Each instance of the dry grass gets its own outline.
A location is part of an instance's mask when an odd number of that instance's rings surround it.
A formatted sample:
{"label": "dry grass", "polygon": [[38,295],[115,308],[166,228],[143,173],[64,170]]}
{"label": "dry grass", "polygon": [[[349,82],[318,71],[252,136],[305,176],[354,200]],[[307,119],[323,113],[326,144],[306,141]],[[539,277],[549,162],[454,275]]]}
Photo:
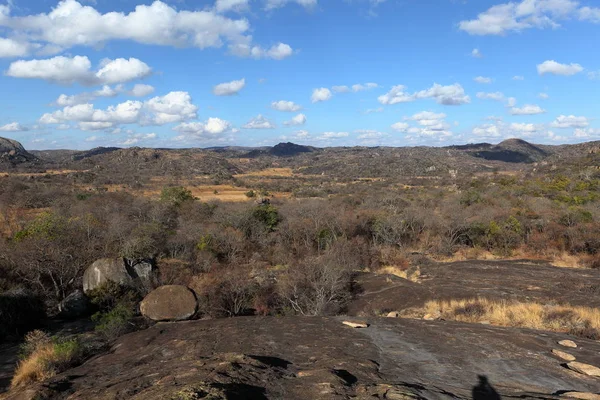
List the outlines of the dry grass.
{"label": "dry grass", "polygon": [[418,267],[415,269],[409,269],[402,267],[395,266],[389,265],[391,266],[384,266],[377,270],[377,274],[387,274],[392,275],[415,282],[419,283],[420,274],[420,270]]}
{"label": "dry grass", "polygon": [[32,383],[42,381],[53,377],[56,373],[55,369],[50,367],[51,362],[55,357],[54,347],[52,344],[48,344],[42,347],[41,347],[24,360],[19,363],[11,382],[11,387],[16,387],[25,386]]}
{"label": "dry grass", "polygon": [[34,331],[27,335],[24,347],[27,351],[26,357],[18,364],[14,375],[11,381],[12,388],[25,386],[32,383],[42,381],[52,377],[72,365],[81,356],[81,349],[79,343],[75,341],[68,341],[60,343],[53,342],[47,335],[40,331]]}
{"label": "dry grass", "polygon": [[509,327],[517,327],[566,333],[596,340],[600,339],[600,309],[567,305],[548,305],[532,302],[525,303],[521,302],[497,301],[481,298],[444,301],[435,300],[427,302],[423,308],[406,313],[406,317],[421,317],[428,315],[443,319],[474,323],[488,322],[493,325]]}
{"label": "dry grass", "polygon": [[554,266],[564,268],[570,268],[583,269],[588,268],[585,261],[585,256],[577,255],[573,255],[566,252],[559,252],[551,254],[543,255],[533,253],[524,249],[515,249],[510,256],[495,254],[489,251],[478,248],[463,248],[456,251],[452,256],[432,256],[432,259],[439,262],[452,262],[472,260],[479,260],[496,261],[500,260],[505,261],[510,260],[515,261],[519,260],[544,261]]}
{"label": "dry grass", "polygon": [[234,176],[238,178],[247,177],[290,177],[294,175],[291,168],[267,168],[262,170],[256,171],[252,171],[242,174],[238,174]]}
{"label": "dry grass", "polygon": [[50,175],[63,175],[72,173],[83,172],[87,172],[90,170],[70,170],[65,169],[61,170],[48,170],[45,172],[39,173],[41,172],[20,172],[16,173],[10,172],[5,172],[0,174],[0,178],[3,177],[40,177]]}

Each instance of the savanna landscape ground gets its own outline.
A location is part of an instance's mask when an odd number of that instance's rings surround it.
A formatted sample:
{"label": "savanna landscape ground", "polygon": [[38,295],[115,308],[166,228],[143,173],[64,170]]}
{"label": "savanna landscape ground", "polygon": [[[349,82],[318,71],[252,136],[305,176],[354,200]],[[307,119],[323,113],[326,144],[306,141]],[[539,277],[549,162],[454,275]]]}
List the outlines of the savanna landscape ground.
{"label": "savanna landscape ground", "polygon": [[[544,147],[513,139],[494,145],[399,148],[314,148],[287,143],[265,148],[164,149],[100,148],[87,151],[27,151],[17,143],[1,139],[0,144],[0,341],[0,396],[10,399],[151,399],[285,399],[600,398],[600,142]],[[353,328],[343,322],[353,322],[364,328]]]}

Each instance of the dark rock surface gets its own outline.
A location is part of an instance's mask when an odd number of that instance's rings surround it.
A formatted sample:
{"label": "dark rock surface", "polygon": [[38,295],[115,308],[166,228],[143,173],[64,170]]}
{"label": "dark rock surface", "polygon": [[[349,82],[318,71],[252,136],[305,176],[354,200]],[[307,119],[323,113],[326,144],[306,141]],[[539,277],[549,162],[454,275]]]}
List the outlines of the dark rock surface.
{"label": "dark rock surface", "polygon": [[382,312],[399,311],[409,308],[422,306],[426,301],[434,299],[446,300],[482,297],[486,298],[532,302],[549,302],[581,306],[600,307],[600,275],[597,270],[554,267],[544,262],[526,261],[463,261],[451,263],[431,263],[419,267],[420,273],[418,283],[390,275],[376,275],[367,272],[357,275],[356,284],[360,292],[356,299],[350,304],[348,311],[350,315],[378,314]]}
{"label": "dark rock surface", "polygon": [[[449,322],[378,318],[368,319],[369,329],[352,329],[342,324],[343,318],[307,318],[240,317],[227,319],[158,324],[144,331],[133,333],[120,338],[108,353],[95,357],[81,366],[61,374],[44,384],[29,388],[25,392],[11,393],[8,399],[23,399],[38,394],[47,399],[169,399],[204,398],[243,399],[468,399],[485,394],[511,398],[551,399],[566,391],[600,392],[600,380],[568,370],[550,353],[554,345],[566,335]],[[593,365],[600,364],[600,343],[588,340],[578,340],[579,347],[572,351],[581,362]]]}

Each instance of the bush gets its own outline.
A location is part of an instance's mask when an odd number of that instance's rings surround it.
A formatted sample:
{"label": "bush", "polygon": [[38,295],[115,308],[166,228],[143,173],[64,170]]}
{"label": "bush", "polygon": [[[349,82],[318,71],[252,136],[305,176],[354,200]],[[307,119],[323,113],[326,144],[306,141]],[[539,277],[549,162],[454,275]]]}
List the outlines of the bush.
{"label": "bush", "polygon": [[100,312],[104,312],[109,311],[116,307],[119,304],[134,304],[140,301],[142,296],[134,288],[116,283],[112,281],[108,281],[99,287],[89,292],[87,296],[90,300],[90,302],[96,306]]}
{"label": "bush", "polygon": [[301,262],[293,265],[280,277],[278,291],[280,296],[295,313],[312,316],[323,315],[332,315],[341,312],[350,300],[352,295],[352,267],[341,258],[334,256],[333,252],[324,256],[308,258]]}
{"label": "bush", "polygon": [[274,231],[276,227],[280,221],[280,216],[276,208],[270,204],[263,204],[256,207],[252,210],[252,217],[261,223],[270,231]]}
{"label": "bush", "polygon": [[17,366],[15,373],[11,382],[11,387],[18,387],[23,386],[50,378],[59,373],[77,364],[83,360],[84,354],[83,348],[77,339],[73,339],[55,338],[51,338],[46,334],[40,331],[34,331],[27,335],[25,343],[22,348],[22,360]]}
{"label": "bush", "polygon": [[96,313],[92,317],[92,321],[96,322],[95,330],[107,340],[112,341],[122,335],[131,331],[134,327],[131,321],[135,315],[131,305],[126,303],[119,303],[114,308],[109,311]]}
{"label": "bush", "polygon": [[180,186],[176,186],[174,187],[167,187],[162,190],[160,197],[161,201],[162,201],[178,206],[187,201],[190,201],[195,199],[191,192],[185,188]]}
{"label": "bush", "polygon": [[258,292],[258,284],[253,281],[249,276],[249,271],[244,268],[229,268],[229,269],[206,274],[200,279],[196,279],[196,284],[194,288],[197,292],[203,294],[199,296],[200,308],[202,312],[213,317],[231,317],[252,314],[255,296]]}

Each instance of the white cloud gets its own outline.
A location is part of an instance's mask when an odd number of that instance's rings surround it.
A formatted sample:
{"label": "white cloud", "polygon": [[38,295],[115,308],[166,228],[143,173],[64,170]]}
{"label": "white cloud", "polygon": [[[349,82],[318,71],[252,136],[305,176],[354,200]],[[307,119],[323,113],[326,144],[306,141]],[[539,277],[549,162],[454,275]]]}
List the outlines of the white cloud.
{"label": "white cloud", "polygon": [[410,117],[405,117],[404,121],[414,121],[419,126],[412,126],[406,122],[399,122],[395,123],[390,127],[394,130],[406,134],[406,138],[410,140],[426,138],[431,139],[435,138],[439,140],[445,140],[453,135],[450,130],[450,126],[445,120],[447,114],[441,113],[436,113],[429,111],[422,111]]}
{"label": "white cloud", "polygon": [[102,89],[91,92],[85,92],[73,95],[69,95],[61,94],[53,104],[62,107],[88,103],[99,97],[114,97],[123,91],[122,85],[118,85],[113,88],[107,85],[103,85]]}
{"label": "white cloud", "polygon": [[457,83],[452,85],[444,86],[435,83],[431,88],[424,91],[417,92],[415,95],[417,99],[427,98],[431,98],[435,99],[437,103],[445,105],[458,105],[470,103],[470,97],[466,95],[462,86]]}
{"label": "white cloud", "polygon": [[568,18],[577,10],[578,2],[573,0],[523,0],[519,2],[512,2],[496,5],[479,14],[476,19],[460,21],[458,28],[472,35],[503,35],[513,32],[520,32],[526,29],[535,28],[556,28],[560,27],[558,21]]}
{"label": "white cloud", "polygon": [[584,68],[581,65],[573,63],[569,64],[562,64],[557,62],[553,60],[547,60],[541,64],[537,65],[537,70],[539,75],[551,74],[555,75],[570,76],[574,75],[583,71]]}
{"label": "white cloud", "polygon": [[263,116],[259,114],[257,117],[253,118],[247,123],[242,127],[245,129],[275,129],[276,127],[273,123]]}
{"label": "white cloud", "polygon": [[472,57],[477,58],[482,58],[483,56],[479,49],[476,48],[472,50],[471,55]]}
{"label": "white cloud", "polygon": [[428,111],[424,111],[419,113],[415,114],[411,117],[405,117],[405,120],[411,120],[416,122],[421,126],[427,127],[429,130],[436,131],[445,131],[449,129],[449,125],[443,120],[448,116],[443,113],[436,113]]}
{"label": "white cloud", "polygon": [[377,139],[389,136],[387,133],[374,130],[366,130],[362,129],[364,130],[356,130],[355,133],[359,134],[357,138],[361,140]]}
{"label": "white cloud", "polygon": [[364,111],[364,114],[380,113],[384,111],[384,108],[382,107],[377,107],[379,108],[372,109],[368,109]]}
{"label": "white cloud", "polygon": [[375,83],[367,83],[365,84],[358,84],[352,85],[352,91],[357,92],[363,91],[376,88],[379,86]]}
{"label": "white cloud", "polygon": [[[33,15],[17,16],[10,13],[10,7],[1,5],[0,26],[11,31],[11,36],[18,37],[28,42],[52,49],[56,52],[76,46],[99,46],[113,40],[126,40],[143,44],[179,47],[218,48],[225,44],[232,46],[239,44],[251,46],[250,25],[247,19],[231,19],[219,14],[216,10],[180,11],[161,1],[155,1],[150,5],[138,5],[130,13],[114,12],[102,13],[90,6],[85,6],[74,0],[63,0],[50,12]],[[229,7],[234,8],[242,2],[231,1],[218,1],[217,6],[223,11]],[[271,55],[277,57],[277,47]]]}
{"label": "white cloud", "polygon": [[499,101],[503,101],[505,98],[504,94],[500,92],[487,93],[483,92],[478,92],[476,96],[480,99],[489,100]]}
{"label": "white cloud", "polygon": [[265,0],[265,8],[268,10],[279,8],[289,3],[295,3],[300,5],[306,8],[311,8],[317,5],[317,0]]}
{"label": "white cloud", "polygon": [[481,84],[488,84],[492,83],[492,79],[488,77],[479,76],[475,78],[474,77],[474,81]]}
{"label": "white cloud", "polygon": [[351,91],[351,88],[348,86],[343,85],[345,86],[333,86],[332,88],[333,92],[338,93],[346,93]]}
{"label": "white cloud", "polygon": [[510,129],[517,132],[526,133],[533,133],[538,131],[542,129],[542,127],[541,126],[529,123],[511,123],[510,125]]}
{"label": "white cloud", "polygon": [[584,128],[589,126],[589,121],[586,117],[582,116],[577,116],[571,115],[567,116],[565,115],[561,115],[556,118],[556,120],[551,123],[550,126],[556,128],[564,128],[562,129],[571,128]]}
{"label": "white cloud", "polygon": [[115,106],[111,106],[104,110],[95,109],[91,103],[69,105],[60,110],[42,115],[39,122],[43,124],[62,124],[73,121],[79,123],[80,129],[88,130],[107,129],[122,124],[161,125],[196,118],[197,107],[191,103],[191,96],[186,92],[171,92],[164,96],[158,96],[144,102],[128,100]]}
{"label": "white cloud", "polygon": [[151,99],[144,103],[144,108],[151,114],[141,123],[146,124],[162,125],[168,123],[179,122],[190,119],[196,118],[198,107],[191,103],[191,97],[188,92],[178,91],[173,91],[164,96],[158,96]]}
{"label": "white cloud", "polygon": [[498,125],[492,124],[486,124],[473,128],[472,133],[474,135],[481,138],[496,138],[502,136]]}
{"label": "white cloud", "polygon": [[306,123],[307,119],[305,115],[301,113],[295,116],[289,121],[284,122],[285,125],[292,126],[296,126],[303,125]]}
{"label": "white cloud", "polygon": [[434,98],[438,104],[449,105],[458,105],[470,103],[470,97],[466,95],[462,86],[457,83],[452,85],[444,86],[435,83],[431,88],[417,92],[413,94],[409,94],[405,92],[406,88],[402,85],[395,86],[386,94],[378,97],[378,101],[382,104],[389,105],[406,102],[411,102],[419,99]]}
{"label": "white cloud", "polygon": [[348,132],[324,132],[316,138],[322,140],[327,140],[343,138],[350,136]]}
{"label": "white cloud", "polygon": [[271,108],[272,108],[279,111],[288,112],[295,112],[301,110],[301,106],[291,101],[286,101],[282,100],[280,101],[274,102],[271,104]]}
{"label": "white cloud", "polygon": [[208,118],[208,120],[204,122],[198,122],[182,123],[173,128],[173,130],[178,132],[187,136],[192,136],[193,138],[200,139],[212,138],[217,137],[227,132],[232,132],[232,126],[230,122],[217,118]]}
{"label": "white cloud", "polygon": [[120,58],[113,60],[106,60],[103,64],[101,69],[95,74],[98,80],[104,84],[111,84],[127,82],[143,78],[151,74],[151,69],[147,64],[135,58],[123,59],[125,58]]}
{"label": "white cloud", "polygon": [[21,60],[11,63],[5,74],[11,77],[18,78],[41,79],[60,84],[70,84],[77,83],[88,86],[106,84],[124,83],[148,76],[151,72],[151,68],[143,62],[135,58],[125,59],[105,60],[102,64],[100,70],[96,72],[91,71],[91,63],[87,56],[77,56],[71,57],[58,56],[48,59]]}
{"label": "white cloud", "polygon": [[545,100],[549,98],[550,96],[546,93],[542,93],[544,92],[540,93],[539,92],[538,97],[541,99]]}
{"label": "white cloud", "polygon": [[414,96],[409,94],[405,92],[406,87],[403,85],[397,85],[392,87],[390,91],[387,93],[378,97],[378,101],[382,104],[389,105],[397,104],[398,103],[411,102],[415,100]]}
{"label": "white cloud", "polygon": [[23,126],[17,122],[12,122],[14,123],[9,123],[0,127],[0,131],[3,132],[17,132],[30,130],[28,128]]}
{"label": "white cloud", "polygon": [[600,129],[588,128],[586,129],[575,129],[574,134],[575,138],[586,138],[584,139],[596,138],[600,137]]}
{"label": "white cloud", "polygon": [[600,79],[600,70],[598,71],[592,71],[588,72],[588,78],[592,80]]}
{"label": "white cloud", "polygon": [[513,115],[533,115],[545,113],[547,111],[536,105],[531,105],[527,104],[520,108],[516,107],[512,107],[510,110],[510,114]]}
{"label": "white cloud", "polygon": [[513,76],[512,80],[518,81],[522,81],[526,79],[522,76],[518,75],[514,76]]}
{"label": "white cloud", "polygon": [[591,22],[596,23],[600,23],[600,8],[599,8],[582,7],[579,11],[579,19],[582,20]]}
{"label": "white cloud", "polygon": [[235,95],[245,87],[245,78],[241,79],[219,84],[213,87],[213,94],[219,96],[228,96]]}
{"label": "white cloud", "polygon": [[364,91],[376,88],[380,87],[379,86],[378,84],[370,82],[371,83],[359,84],[355,84],[351,86],[345,86],[347,85],[339,86],[333,86],[332,88],[333,92],[338,93],[347,93],[353,91],[353,92],[357,92]]}
{"label": "white cloud", "polygon": [[517,101],[517,99],[513,97],[509,97],[507,100],[507,107],[514,107],[516,105]]}
{"label": "white cloud", "polygon": [[240,57],[248,58],[261,59],[269,58],[270,59],[281,60],[290,56],[293,54],[293,49],[287,44],[279,42],[268,49],[266,49],[260,46],[253,46],[243,43],[234,44],[229,46],[230,53]]}
{"label": "white cloud", "polygon": [[153,86],[145,84],[135,84],[134,86],[129,93],[133,96],[138,97],[144,97],[153,93],[155,89]]}
{"label": "white cloud", "polygon": [[129,134],[128,138],[125,140],[118,143],[120,145],[129,146],[133,145],[138,144],[143,141],[146,141],[156,139],[157,137],[156,133],[146,133],[148,134],[140,133],[136,133],[134,134]]}
{"label": "white cloud", "polygon": [[240,12],[247,10],[249,7],[249,0],[216,0],[215,6],[215,10],[220,13],[231,11]]}
{"label": "white cloud", "polygon": [[405,132],[410,128],[410,124],[403,122],[398,122],[391,125],[391,128],[399,132]]}
{"label": "white cloud", "polygon": [[31,51],[32,46],[28,43],[8,38],[4,38],[0,37],[0,58],[4,58],[21,57],[27,56]]}
{"label": "white cloud", "polygon": [[317,88],[319,89],[314,89],[311,98],[312,103],[318,103],[316,102],[326,101],[331,99],[332,95],[331,91],[327,88]]}
{"label": "white cloud", "polygon": [[500,120],[498,120],[493,123],[477,126],[472,129],[471,133],[476,139],[473,140],[498,140],[516,137],[530,137],[535,134],[540,134],[544,131],[544,127],[542,124],[520,123],[515,123],[507,124]]}
{"label": "white cloud", "polygon": [[89,131],[103,130],[108,129],[114,127],[114,123],[112,122],[103,122],[98,121],[94,122],[82,122],[78,123],[78,127],[80,130]]}

